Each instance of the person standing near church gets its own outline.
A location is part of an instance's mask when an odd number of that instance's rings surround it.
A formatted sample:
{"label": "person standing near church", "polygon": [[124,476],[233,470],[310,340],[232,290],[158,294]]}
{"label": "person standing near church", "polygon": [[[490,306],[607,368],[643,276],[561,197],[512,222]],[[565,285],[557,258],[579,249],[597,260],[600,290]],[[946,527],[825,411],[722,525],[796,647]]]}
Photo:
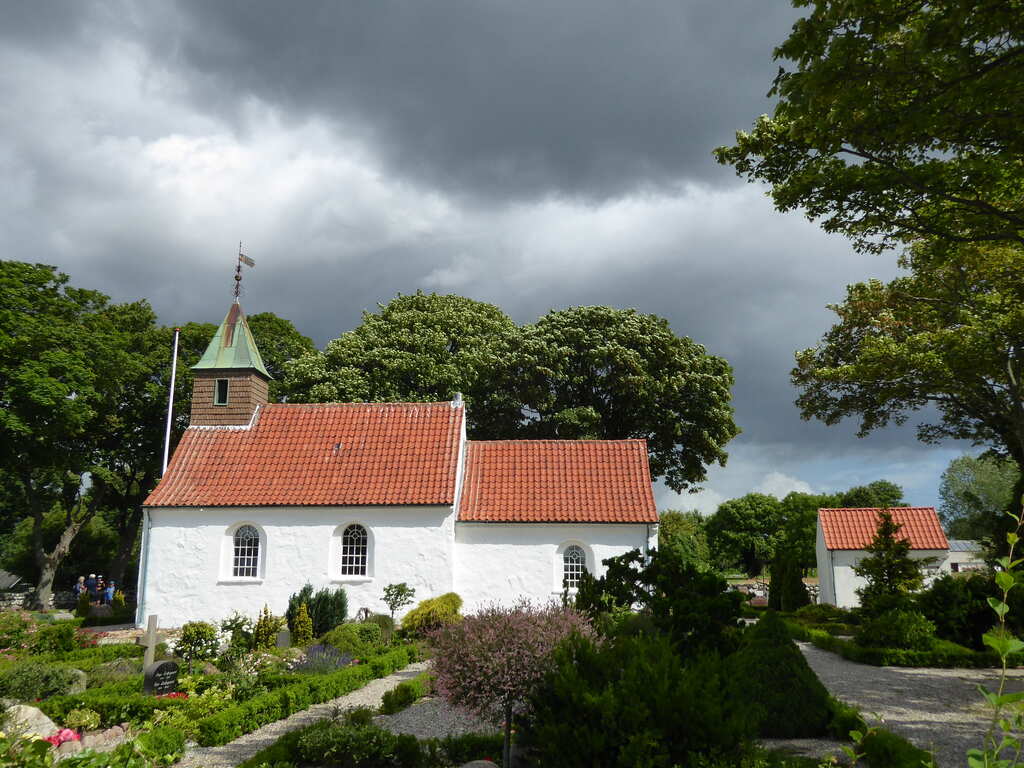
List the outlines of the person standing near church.
{"label": "person standing near church", "polygon": [[106,605],[111,605],[115,590],[115,582],[112,580],[106,584],[104,591],[103,602]]}
{"label": "person standing near church", "polygon": [[95,602],[97,598],[97,583],[96,574],[91,573],[85,582],[85,586],[90,596],[90,602]]}

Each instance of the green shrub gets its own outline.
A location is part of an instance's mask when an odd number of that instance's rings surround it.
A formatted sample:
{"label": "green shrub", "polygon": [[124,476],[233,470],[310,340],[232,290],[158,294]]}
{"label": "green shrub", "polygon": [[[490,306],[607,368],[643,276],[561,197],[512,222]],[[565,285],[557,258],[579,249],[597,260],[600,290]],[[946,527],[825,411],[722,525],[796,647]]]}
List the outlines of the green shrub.
{"label": "green shrub", "polygon": [[687,765],[690,753],[736,752],[751,734],[752,720],[731,691],[722,663],[714,656],[692,660],[686,668],[669,640],[662,636],[619,637],[600,644],[574,633],[554,651],[553,670],[546,674],[529,699],[529,716],[520,728],[521,744],[536,757],[537,764],[584,768],[596,765]]}
{"label": "green shrub", "polygon": [[814,624],[834,622],[848,624],[855,624],[855,618],[852,612],[827,603],[821,603],[802,606],[794,612],[794,618],[803,623],[810,623]]}
{"label": "green shrub", "polygon": [[296,632],[295,620],[298,614],[299,606],[305,602],[313,625],[312,634],[316,637],[321,636],[336,626],[344,622],[347,616],[347,596],[342,586],[332,590],[324,588],[314,594],[312,585],[306,583],[299,592],[291,595],[285,617],[289,628],[294,636]]}
{"label": "green shrub", "polygon": [[986,599],[997,594],[992,578],[977,574],[964,578],[944,573],[932,583],[930,587],[916,596],[916,607],[926,618],[934,623],[938,637],[978,650],[984,650],[982,635],[991,629],[996,622],[993,612]]}
{"label": "green shrub", "polygon": [[[931,649],[927,651],[908,650],[904,649],[862,647],[854,642],[834,637],[823,631],[807,629],[794,624],[788,626],[794,638],[810,642],[821,649],[834,652],[850,661],[878,666],[924,667],[945,668],[992,668],[1001,666],[1000,658],[993,652],[980,652],[940,639],[935,639]],[[1024,665],[1024,654],[1011,654],[1008,663],[1010,667]]]}
{"label": "green shrub", "polygon": [[125,722],[140,724],[150,720],[157,711],[182,707],[187,700],[171,698],[159,698],[137,691],[133,693],[117,688],[112,687],[101,689],[92,689],[80,694],[65,696],[51,696],[35,704],[49,717],[60,724],[72,710],[87,708],[99,713],[102,727],[109,727]]}
{"label": "green shrub", "polygon": [[80,648],[76,634],[76,624],[72,622],[56,622],[51,624],[40,626],[29,641],[29,649],[34,654],[64,653],[74,651]]}
{"label": "green shrub", "polygon": [[380,628],[381,634],[381,640],[386,644],[390,644],[394,633],[395,623],[391,616],[384,614],[372,614],[366,619],[366,623],[376,624]]}
{"label": "green shrub", "polygon": [[99,727],[101,720],[100,716],[96,711],[86,708],[71,710],[65,718],[62,724],[65,727],[77,730],[94,730]]}
{"label": "green shrub", "polygon": [[420,748],[415,737],[407,734],[395,734],[372,725],[359,727],[333,724],[329,721],[323,721],[306,731],[298,741],[297,748],[298,758],[304,762],[328,766],[342,766],[346,768],[376,768],[380,766],[394,766],[414,768],[420,763]]}
{"label": "green shrub", "polygon": [[126,594],[121,590],[119,589],[114,592],[111,603],[112,613],[117,617],[123,617],[128,614],[128,610],[126,602]]}
{"label": "green shrub", "polygon": [[930,753],[915,746],[904,738],[885,729],[873,729],[866,734],[860,745],[868,765],[874,768],[919,768],[925,765],[932,765],[932,757]]}
{"label": "green shrub", "polygon": [[867,724],[859,710],[833,698],[829,700],[830,720],[828,727],[829,734],[834,738],[841,741],[848,741],[851,737],[851,732],[857,731],[863,733],[867,730]]}
{"label": "green shrub", "polygon": [[158,726],[140,734],[135,740],[137,745],[149,756],[154,758],[164,765],[170,765],[174,762],[184,753],[185,743],[185,736],[180,730],[168,727]]}
{"label": "green shrub", "polygon": [[384,676],[408,664],[414,654],[409,648],[401,647],[371,659],[370,663],[346,668],[334,673],[312,676],[304,676],[298,682],[270,691],[201,719],[196,723],[197,741],[202,746],[213,746],[227,743],[268,723],[281,719],[304,709],[311,705],[337,698],[362,686],[374,677]]}
{"label": "green shrub", "polygon": [[285,625],[285,619],[271,614],[268,606],[265,604],[253,629],[253,645],[256,650],[268,650],[276,647],[276,635]]}
{"label": "green shrub", "polygon": [[828,693],[811,669],[803,655],[793,643],[781,618],[770,610],[746,635],[743,647],[728,660],[727,666],[733,679],[739,682],[743,690],[743,698],[749,705],[757,724],[758,735],[767,738],[808,738],[826,734],[831,715]]}
{"label": "green shrub", "polygon": [[193,662],[211,659],[215,657],[218,651],[217,630],[212,624],[201,621],[189,622],[182,626],[181,632],[175,647],[175,652],[187,661],[191,674]]}
{"label": "green shrub", "polygon": [[304,647],[312,643],[313,637],[313,625],[312,620],[309,614],[307,605],[304,601],[299,606],[294,619],[293,641],[293,645]]}
{"label": "green shrub", "polygon": [[91,600],[89,592],[87,590],[83,590],[77,597],[75,612],[75,616],[83,619],[89,617],[91,610]]}
{"label": "green shrub", "polygon": [[932,647],[935,633],[935,625],[918,612],[898,610],[893,610],[881,614],[867,621],[860,629],[855,637],[855,642],[863,647],[904,649],[925,651]]}
{"label": "green shrub", "polygon": [[349,710],[344,714],[343,721],[345,725],[361,727],[373,725],[373,717],[377,714],[373,708],[365,706],[360,706]]}
{"label": "green shrub", "polygon": [[413,636],[423,636],[429,632],[444,625],[454,623],[461,619],[460,610],[462,606],[462,599],[455,593],[447,593],[440,596],[422,601],[403,618],[401,626],[403,631]]}
{"label": "green shrub", "polygon": [[10,698],[29,702],[64,693],[76,678],[72,670],[34,661],[29,661],[16,665],[0,674],[0,698]]}
{"label": "green shrub", "polygon": [[381,646],[380,628],[376,624],[358,623],[346,623],[338,626],[328,632],[321,638],[321,642],[331,646],[341,653],[350,655],[356,658],[362,659],[371,654]]}
{"label": "green shrub", "polygon": [[2,611],[0,615],[0,650],[10,649],[15,650],[23,648],[27,643],[31,622],[21,613],[17,611]]}
{"label": "green shrub", "polygon": [[424,673],[411,680],[402,682],[393,689],[383,694],[380,713],[386,715],[394,714],[408,707],[417,700],[430,693],[433,676],[428,673]]}

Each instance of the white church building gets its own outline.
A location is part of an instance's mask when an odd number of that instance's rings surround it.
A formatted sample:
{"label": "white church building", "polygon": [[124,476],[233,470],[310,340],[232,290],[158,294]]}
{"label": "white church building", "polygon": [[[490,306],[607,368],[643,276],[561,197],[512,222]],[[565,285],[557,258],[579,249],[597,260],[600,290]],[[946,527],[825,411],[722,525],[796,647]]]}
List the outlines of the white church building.
{"label": "white church building", "polygon": [[576,584],[583,569],[600,576],[602,560],[637,548],[645,553],[657,545],[657,520],[645,440],[541,440],[467,441],[466,408],[460,397],[437,403],[268,404],[267,373],[240,306],[236,301],[196,367],[191,420],[160,483],[145,502],[137,622],[154,613],[164,628],[194,620],[218,621],[236,610],[253,617],[266,605],[276,614],[284,613],[289,596],[305,585],[346,588],[350,616],[361,608],[384,613],[383,587],[403,581],[416,590],[416,601],[453,591],[462,596],[466,612],[492,601],[510,603],[521,595],[544,603]]}

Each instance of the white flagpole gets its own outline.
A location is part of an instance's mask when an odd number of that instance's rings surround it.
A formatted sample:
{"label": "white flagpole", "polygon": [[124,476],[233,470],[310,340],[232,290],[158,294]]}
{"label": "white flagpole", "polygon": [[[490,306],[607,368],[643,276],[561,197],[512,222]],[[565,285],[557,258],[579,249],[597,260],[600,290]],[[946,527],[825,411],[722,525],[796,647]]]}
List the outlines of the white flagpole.
{"label": "white flagpole", "polygon": [[180,328],[175,328],[175,332],[173,349],[172,370],[169,393],[169,398],[163,459],[162,472],[161,476],[166,473],[168,463],[170,438],[173,414],[174,390],[175,385],[178,344]]}

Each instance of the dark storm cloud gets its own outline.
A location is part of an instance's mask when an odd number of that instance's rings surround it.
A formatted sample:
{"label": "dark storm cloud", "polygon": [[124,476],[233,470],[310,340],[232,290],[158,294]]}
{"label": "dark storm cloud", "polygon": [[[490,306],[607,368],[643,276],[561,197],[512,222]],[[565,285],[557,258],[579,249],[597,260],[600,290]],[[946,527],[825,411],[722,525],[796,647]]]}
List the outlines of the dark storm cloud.
{"label": "dark storm cloud", "polygon": [[753,0],[725,3],[631,3],[566,0],[556,3],[467,2],[429,3],[305,3],[191,2],[181,5],[173,22],[150,20],[146,28],[153,51],[192,72],[195,95],[212,111],[230,110],[252,95],[298,115],[327,115],[362,133],[398,175],[411,176],[453,194],[491,198],[561,195],[589,198],[615,197],[639,188],[672,186],[685,179],[728,181],[732,174],[715,166],[709,152],[770,107],[765,98],[774,70],[770,57],[773,45],[784,37],[796,14],[784,3]]}

